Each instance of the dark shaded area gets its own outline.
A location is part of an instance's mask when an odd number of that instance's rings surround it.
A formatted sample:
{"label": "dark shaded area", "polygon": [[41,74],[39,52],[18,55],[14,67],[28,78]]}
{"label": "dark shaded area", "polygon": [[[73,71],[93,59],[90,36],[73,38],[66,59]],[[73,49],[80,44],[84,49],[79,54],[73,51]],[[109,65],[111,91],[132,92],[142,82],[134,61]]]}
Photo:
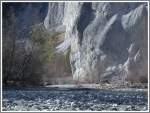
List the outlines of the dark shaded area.
{"label": "dark shaded area", "polygon": [[94,18],[95,15],[93,14],[92,3],[84,3],[81,9],[81,14],[78,19],[77,25],[77,29],[79,32],[79,36],[80,42],[78,43],[82,44],[83,34],[83,33],[85,29]]}
{"label": "dark shaded area", "polygon": [[32,3],[22,2],[24,3],[20,2],[5,2],[2,4],[2,8],[3,12],[2,11],[3,16],[3,20],[6,21],[10,22],[11,24],[11,19],[10,17],[12,13],[15,15],[16,21],[16,26],[17,24],[19,29],[18,33],[17,38],[25,38],[29,37],[29,33],[31,29],[30,27],[35,24],[39,23],[43,23],[43,22],[48,10],[48,3],[34,3],[30,2]]}
{"label": "dark shaded area", "polygon": [[36,3],[36,2],[3,2],[3,4],[2,4],[2,10],[4,11],[2,13],[3,13],[3,18],[7,17],[7,15],[9,15],[10,14],[10,10],[12,10],[13,9],[15,11],[16,15],[19,15],[20,14],[20,11],[22,13],[22,16],[25,11],[28,10],[28,7],[30,5],[33,9],[28,11],[31,11],[30,13],[32,13],[32,10],[35,8],[35,9],[39,10],[38,12],[39,12],[39,18],[41,19],[39,21],[43,21],[47,13],[47,10],[48,10],[48,3],[45,2],[42,3],[42,2]]}
{"label": "dark shaded area", "polygon": [[[64,37],[62,34],[54,32],[50,32],[46,30],[43,24],[45,18],[47,14],[48,8],[48,3],[44,2],[37,2],[39,3],[31,2],[3,2],[2,6],[3,12],[3,23],[2,27],[3,31],[3,38],[2,36],[3,45],[2,50],[3,48],[3,58],[2,56],[3,62],[3,76],[2,74],[3,80],[3,85],[12,86],[12,85],[19,86],[38,85],[51,84],[52,80],[50,80],[52,76],[59,75],[70,75],[71,72],[67,73],[70,69],[69,60],[69,52],[65,55],[54,55],[54,49],[59,40]],[[57,67],[59,67],[59,71],[57,71]]]}

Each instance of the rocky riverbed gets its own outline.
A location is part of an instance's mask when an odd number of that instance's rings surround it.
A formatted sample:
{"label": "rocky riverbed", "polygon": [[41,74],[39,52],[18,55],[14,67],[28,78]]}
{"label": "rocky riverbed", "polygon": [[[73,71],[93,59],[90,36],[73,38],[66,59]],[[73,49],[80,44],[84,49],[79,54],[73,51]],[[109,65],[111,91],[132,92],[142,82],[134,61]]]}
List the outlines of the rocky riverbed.
{"label": "rocky riverbed", "polygon": [[46,87],[48,88],[10,88],[3,90],[2,109],[4,111],[107,111],[144,111],[148,110],[148,98],[144,89],[133,89],[135,88],[128,90],[129,89],[123,90],[104,89],[84,88],[55,88],[49,87],[51,88]]}

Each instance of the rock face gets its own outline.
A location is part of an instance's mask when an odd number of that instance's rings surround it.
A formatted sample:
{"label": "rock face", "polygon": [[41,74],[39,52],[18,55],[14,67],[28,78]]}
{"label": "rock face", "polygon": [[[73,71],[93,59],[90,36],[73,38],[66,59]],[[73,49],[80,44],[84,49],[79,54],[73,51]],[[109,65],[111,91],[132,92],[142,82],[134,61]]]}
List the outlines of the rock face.
{"label": "rock face", "polygon": [[129,80],[133,82],[146,82],[148,74],[147,72],[148,64],[148,52],[147,54],[148,46],[148,40],[147,36],[148,26],[147,20],[148,22],[148,9],[146,3],[114,3],[102,2],[96,3],[70,2],[65,3],[49,3],[49,10],[44,22],[46,28],[53,31],[58,32],[65,32],[65,39],[63,43],[57,46],[57,52],[63,52],[69,48],[71,48],[70,57],[70,63],[72,68],[73,80],[85,83],[105,82],[121,82],[125,80]]}
{"label": "rock face", "polygon": [[15,37],[21,38],[25,38],[29,37],[29,33],[31,29],[31,26],[35,25],[33,24],[38,24],[44,21],[45,17],[47,13],[48,5],[47,3],[27,3],[29,2],[24,3],[14,2],[16,3],[8,2],[4,2],[3,5],[3,20],[11,18],[6,16],[13,14],[15,15],[16,22],[15,24],[18,28],[19,29],[18,36]]}

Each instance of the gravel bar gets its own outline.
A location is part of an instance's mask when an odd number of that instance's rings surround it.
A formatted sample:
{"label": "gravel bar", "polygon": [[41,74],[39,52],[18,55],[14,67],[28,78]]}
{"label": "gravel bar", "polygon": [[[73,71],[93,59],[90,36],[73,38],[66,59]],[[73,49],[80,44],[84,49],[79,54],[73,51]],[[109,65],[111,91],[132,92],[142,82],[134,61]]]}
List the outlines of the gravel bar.
{"label": "gravel bar", "polygon": [[2,110],[5,111],[147,111],[148,109],[148,98],[146,93],[144,89],[138,90],[127,90],[129,89],[123,90],[112,90],[108,89],[108,90],[103,89],[83,88],[63,88],[49,87],[51,88],[46,87],[44,88],[10,88],[12,89],[7,88],[2,92],[3,96],[2,103]]}

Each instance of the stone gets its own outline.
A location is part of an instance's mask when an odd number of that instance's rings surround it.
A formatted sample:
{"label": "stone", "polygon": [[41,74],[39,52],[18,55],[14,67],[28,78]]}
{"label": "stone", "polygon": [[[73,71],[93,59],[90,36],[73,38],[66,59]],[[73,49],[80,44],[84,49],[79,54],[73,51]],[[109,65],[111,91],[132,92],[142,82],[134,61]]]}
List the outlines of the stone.
{"label": "stone", "polygon": [[95,83],[103,81],[114,82],[123,81],[127,80],[133,82],[147,82],[148,54],[147,52],[148,48],[148,40],[147,36],[148,26],[148,17],[147,4],[144,2],[136,3],[124,2],[126,3],[106,2],[90,2],[86,3],[82,2],[63,2],[59,3],[49,3],[48,13],[45,19],[44,24],[46,29],[52,30],[56,32],[62,32],[62,28],[65,33],[65,41],[56,47],[58,52],[64,52],[69,48],[71,49],[70,56],[70,63],[74,80],[83,83]]}

